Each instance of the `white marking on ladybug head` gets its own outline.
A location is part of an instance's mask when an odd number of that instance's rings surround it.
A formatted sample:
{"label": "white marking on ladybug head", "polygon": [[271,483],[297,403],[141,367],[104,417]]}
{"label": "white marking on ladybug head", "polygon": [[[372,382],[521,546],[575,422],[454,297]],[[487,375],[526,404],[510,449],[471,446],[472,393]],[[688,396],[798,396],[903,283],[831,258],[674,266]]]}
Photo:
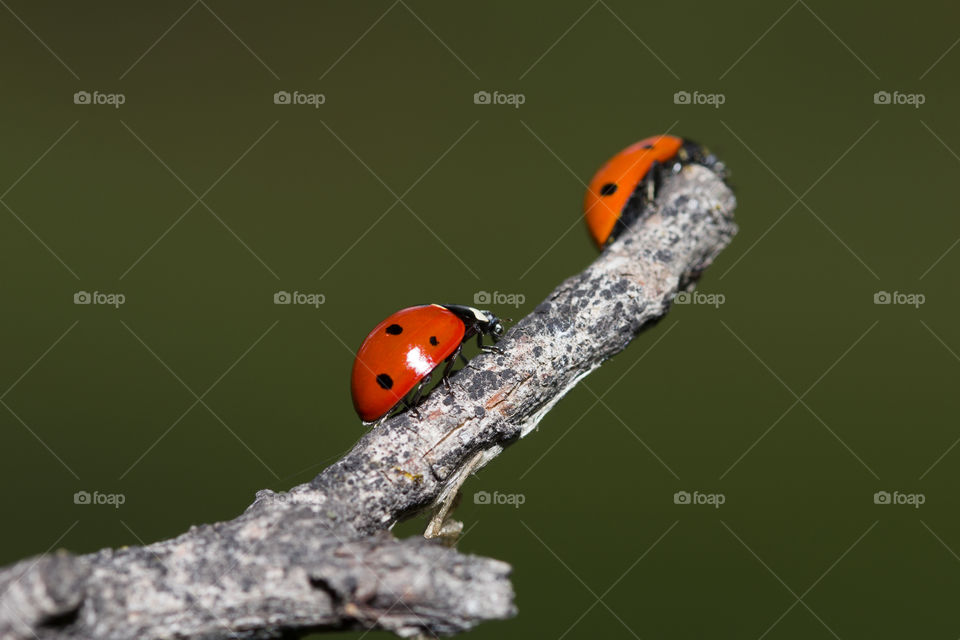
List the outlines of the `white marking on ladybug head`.
{"label": "white marking on ladybug head", "polygon": [[466,307],[474,316],[478,321],[485,322],[488,320],[487,314],[479,309],[471,307]]}
{"label": "white marking on ladybug head", "polygon": [[420,376],[426,376],[434,368],[432,362],[422,350],[418,347],[412,347],[407,353],[407,365],[412,369]]}

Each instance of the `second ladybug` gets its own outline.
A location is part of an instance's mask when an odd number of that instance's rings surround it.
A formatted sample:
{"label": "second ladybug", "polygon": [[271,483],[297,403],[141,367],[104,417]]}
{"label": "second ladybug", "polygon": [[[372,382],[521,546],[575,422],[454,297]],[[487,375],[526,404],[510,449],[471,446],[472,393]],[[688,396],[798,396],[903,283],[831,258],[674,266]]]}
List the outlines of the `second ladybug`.
{"label": "second ladybug", "polygon": [[619,152],[597,171],[589,184],[583,203],[585,220],[591,236],[598,247],[603,248],[640,217],[646,204],[653,200],[662,178],[662,168],[675,172],[687,164],[694,163],[704,165],[723,176],[724,166],[702,146],[688,139],[667,135],[660,135],[643,139]]}
{"label": "second ladybug", "polygon": [[483,336],[490,336],[495,342],[502,336],[504,329],[502,323],[493,313],[467,306],[431,304],[411,307],[396,312],[377,325],[366,337],[356,355],[351,376],[351,390],[354,407],[363,422],[369,424],[385,417],[401,404],[415,411],[423,389],[430,382],[433,372],[440,364],[445,363],[441,380],[450,391],[448,378],[465,342],[476,335],[479,348],[485,352],[503,353],[497,346],[483,344]]}

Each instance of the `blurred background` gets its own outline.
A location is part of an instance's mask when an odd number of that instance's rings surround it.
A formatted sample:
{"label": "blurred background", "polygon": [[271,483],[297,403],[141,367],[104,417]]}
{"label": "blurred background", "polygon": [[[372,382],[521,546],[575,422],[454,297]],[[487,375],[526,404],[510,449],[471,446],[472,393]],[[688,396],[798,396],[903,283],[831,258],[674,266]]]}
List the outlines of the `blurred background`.
{"label": "blurred background", "polygon": [[[460,549],[512,563],[520,615],[473,631],[474,638],[706,637],[957,637],[960,563],[958,380],[960,344],[955,283],[960,261],[957,8],[941,2],[641,3],[611,0],[557,3],[330,2],[58,3],[55,7],[10,0],[0,10],[0,137],[0,259],[2,266],[0,468],[3,564],[60,547],[80,553],[153,541],[241,513],[260,488],[284,490],[309,480],[353,445],[363,431],[349,401],[348,378],[354,351],[372,326],[398,308],[433,301],[471,304],[486,291],[495,313],[518,319],[596,255],[579,218],[584,184],[607,157],[639,138],[667,131],[705,143],[728,164],[738,199],[739,236],[703,277],[696,295],[570,393],[529,436],[468,482],[457,517],[467,523]],[[400,535],[418,534],[424,522],[398,526]],[[291,293],[292,304],[274,304],[277,292]]]}

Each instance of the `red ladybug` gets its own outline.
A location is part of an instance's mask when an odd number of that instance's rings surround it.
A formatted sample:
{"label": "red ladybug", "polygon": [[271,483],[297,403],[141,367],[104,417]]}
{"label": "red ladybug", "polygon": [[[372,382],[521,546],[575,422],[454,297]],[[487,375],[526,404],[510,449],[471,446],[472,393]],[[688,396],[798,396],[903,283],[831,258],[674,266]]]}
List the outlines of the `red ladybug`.
{"label": "red ladybug", "polygon": [[[429,383],[433,372],[441,363],[446,362],[442,379],[448,390],[450,386],[447,380],[464,343],[475,335],[481,351],[503,353],[497,346],[483,345],[483,336],[488,335],[496,341],[502,336],[504,329],[499,319],[493,313],[466,306],[430,304],[405,308],[391,315],[380,323],[368,334],[357,353],[351,376],[351,390],[354,407],[363,422],[368,424],[386,416],[399,405],[405,405],[415,412],[423,387]],[[405,398],[412,391],[412,396],[409,401]]]}
{"label": "red ladybug", "polygon": [[589,185],[584,200],[584,216],[590,234],[597,245],[601,249],[639,218],[647,202],[652,201],[662,178],[662,169],[666,168],[674,172],[691,163],[703,164],[722,175],[723,167],[705,148],[690,140],[670,135],[661,135],[644,139],[619,152],[597,171]]}

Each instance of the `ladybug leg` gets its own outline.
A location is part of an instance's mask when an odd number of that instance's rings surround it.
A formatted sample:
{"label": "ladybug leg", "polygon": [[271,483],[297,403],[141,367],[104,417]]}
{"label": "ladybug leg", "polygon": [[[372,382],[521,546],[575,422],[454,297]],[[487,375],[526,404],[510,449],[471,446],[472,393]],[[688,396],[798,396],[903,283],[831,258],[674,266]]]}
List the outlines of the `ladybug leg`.
{"label": "ladybug leg", "polygon": [[644,178],[644,182],[648,202],[653,202],[657,193],[660,189],[662,177],[662,164],[658,161],[654,161]]}
{"label": "ladybug leg", "polygon": [[416,407],[416,402],[408,402],[405,398],[402,403],[406,409],[412,413],[419,421],[422,417],[420,413]]}
{"label": "ladybug leg", "polygon": [[478,347],[482,352],[487,353],[494,353],[502,355],[506,352],[503,349],[494,345],[483,345],[483,334],[478,332],[477,339],[477,343]]}
{"label": "ladybug leg", "polygon": [[469,368],[475,371],[480,370],[470,364],[469,361],[463,353],[460,353],[459,358],[463,363],[465,367],[465,368]]}
{"label": "ladybug leg", "polygon": [[420,403],[424,387],[430,383],[432,374],[427,374],[418,384],[416,389],[413,394],[411,401],[407,405],[409,409],[413,412],[415,416],[419,419],[422,417],[416,407]]}
{"label": "ladybug leg", "polygon": [[441,380],[449,394],[453,393],[452,387],[449,381],[449,377],[457,360],[458,356],[462,356],[462,342],[457,348],[446,360],[447,363],[443,372],[442,378]]}

